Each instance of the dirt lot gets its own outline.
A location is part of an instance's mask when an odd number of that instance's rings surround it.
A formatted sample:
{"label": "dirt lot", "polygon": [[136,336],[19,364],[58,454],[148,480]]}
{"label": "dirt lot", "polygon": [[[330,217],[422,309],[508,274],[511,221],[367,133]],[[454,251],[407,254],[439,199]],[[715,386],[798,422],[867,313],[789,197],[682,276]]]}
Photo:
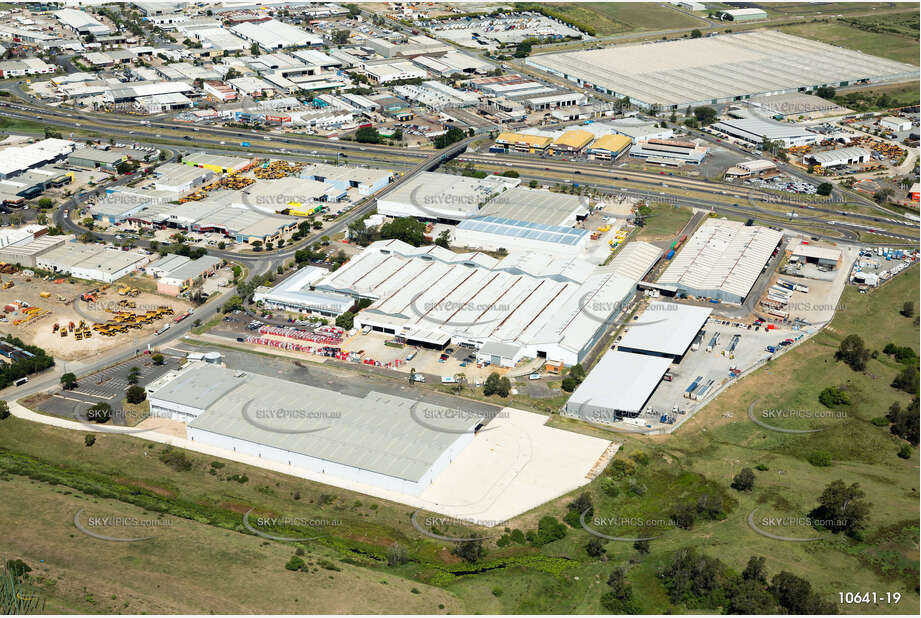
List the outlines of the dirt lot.
{"label": "dirt lot", "polygon": [[[112,318],[112,311],[119,310],[118,302],[126,298],[136,304],[136,308],[127,310],[139,313],[164,305],[171,306],[177,316],[192,306],[184,301],[142,291],[138,296],[131,298],[118,296],[118,284],[113,284],[103,291],[101,286],[76,279],[71,284],[69,279],[57,284],[33,277],[31,283],[20,273],[13,275],[3,275],[4,280],[13,279],[14,287],[0,291],[2,305],[23,300],[31,306],[40,308],[41,312],[26,322],[16,325],[14,321],[28,317],[21,311],[4,314],[7,321],[0,323],[0,333],[14,335],[26,343],[39,346],[58,359],[67,360],[76,360],[92,356],[129,342],[140,336],[148,336],[173,317],[167,316],[137,330],[130,330],[126,333],[107,337],[93,331],[91,338],[76,341],[71,333],[64,337],[52,332],[53,324],[57,323],[65,325],[72,321],[77,325],[82,319],[91,327],[93,323],[106,321]],[[97,287],[101,290],[96,303],[92,304],[77,300],[81,294]],[[44,290],[51,294],[49,298],[43,298],[39,295]]]}

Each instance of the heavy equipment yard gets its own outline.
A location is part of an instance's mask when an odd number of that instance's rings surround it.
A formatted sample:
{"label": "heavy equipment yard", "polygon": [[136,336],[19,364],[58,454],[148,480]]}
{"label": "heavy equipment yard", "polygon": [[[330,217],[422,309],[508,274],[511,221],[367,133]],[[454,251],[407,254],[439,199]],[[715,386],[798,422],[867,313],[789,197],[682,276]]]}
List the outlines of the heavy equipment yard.
{"label": "heavy equipment yard", "polygon": [[39,346],[61,360],[76,360],[91,357],[127,343],[136,338],[148,336],[172,321],[174,315],[183,315],[191,308],[190,304],[181,300],[156,294],[117,284],[93,286],[87,282],[67,279],[45,279],[36,275],[28,276],[28,270],[17,273],[3,275],[4,285],[13,284],[4,290],[3,314],[0,318],[0,334],[11,334],[29,344]]}

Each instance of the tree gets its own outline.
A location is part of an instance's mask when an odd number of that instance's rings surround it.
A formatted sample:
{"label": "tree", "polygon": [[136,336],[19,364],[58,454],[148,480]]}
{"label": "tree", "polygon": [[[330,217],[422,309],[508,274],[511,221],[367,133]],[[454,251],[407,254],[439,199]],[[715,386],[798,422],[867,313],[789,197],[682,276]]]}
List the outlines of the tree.
{"label": "tree", "polygon": [[464,131],[456,127],[452,127],[444,134],[436,136],[433,140],[433,144],[436,148],[441,149],[464,139],[465,135]]}
{"label": "tree", "polygon": [[866,524],[869,514],[871,504],[864,500],[865,494],[857,482],[849,486],[840,480],[835,480],[826,486],[819,498],[819,505],[810,514],[811,518],[825,528],[834,532],[844,532],[850,536],[855,536]]}
{"label": "tree", "polygon": [[355,140],[360,143],[370,143],[377,144],[381,143],[382,139],[376,128],[370,127],[360,127],[355,133]]}
{"label": "tree", "polygon": [[370,232],[367,228],[363,219],[358,219],[348,224],[348,238],[361,246],[367,246],[370,239]]}
{"label": "tree", "polygon": [[742,577],[737,580],[730,586],[727,613],[737,615],[764,615],[777,613],[777,601],[766,588],[764,583]]}
{"label": "tree", "polygon": [[486,552],[481,539],[471,539],[458,542],[452,552],[464,560],[471,563],[477,562],[484,557]]}
{"label": "tree", "polygon": [[751,468],[743,468],[734,478],[731,485],[732,488],[738,491],[751,491],[754,485],[755,477],[754,473]]}
{"label": "tree", "polygon": [[349,42],[350,31],[347,29],[342,29],[338,30],[335,30],[332,35],[332,42],[338,45],[343,45]]}
{"label": "tree", "polygon": [[769,591],[784,611],[780,612],[792,615],[832,614],[835,608],[829,603],[824,602],[819,595],[812,591],[811,585],[808,581],[783,570],[772,578]]}
{"label": "tree", "polygon": [[351,330],[354,325],[354,319],[355,315],[352,311],[347,311],[337,316],[335,321],[335,325],[346,330]]}
{"label": "tree", "polygon": [[136,384],[134,384],[127,389],[126,394],[126,401],[130,404],[138,404],[142,402],[146,399],[146,390],[142,387]]}
{"label": "tree", "polygon": [[388,546],[386,554],[388,566],[394,567],[404,564],[408,561],[408,553],[406,547],[396,542]]}
{"label": "tree", "polygon": [[87,420],[90,422],[95,422],[101,424],[108,422],[111,418],[111,414],[112,410],[110,405],[104,402],[98,402],[90,407],[87,411]]}
{"label": "tree", "polygon": [[0,400],[0,420],[4,420],[9,418],[10,414],[9,403],[5,400]]}
{"label": "tree", "polygon": [[894,379],[891,386],[904,391],[910,394],[917,395],[919,391],[919,371],[917,366],[906,366]]}
{"label": "tree", "polygon": [[572,392],[578,387],[579,383],[575,378],[570,375],[564,377],[561,383],[561,388],[566,392]]}
{"label": "tree", "polygon": [[421,222],[411,217],[400,217],[386,223],[381,226],[380,231],[382,239],[397,239],[416,247],[424,244],[425,225]]}
{"label": "tree", "polygon": [[913,317],[915,309],[913,301],[906,301],[903,305],[901,312],[902,315],[909,318]]}
{"label": "tree", "polygon": [[507,377],[504,376],[500,378],[497,387],[497,394],[504,398],[510,394],[511,388],[511,380]]}
{"label": "tree", "polygon": [[38,207],[42,209],[46,209],[52,207],[53,202],[50,198],[46,197],[41,197],[37,203]]}
{"label": "tree", "polygon": [[712,123],[716,120],[717,116],[716,110],[708,106],[694,108],[694,115],[701,125],[707,125]]}
{"label": "tree", "polygon": [[446,229],[439,233],[439,234],[435,241],[434,241],[436,245],[440,246],[446,249],[449,248],[449,244],[451,235],[450,230]]}
{"label": "tree", "polygon": [[823,86],[815,89],[815,96],[826,99],[832,99],[836,96],[836,91],[833,87],[827,86]]}
{"label": "tree", "polygon": [[496,393],[500,377],[498,373],[492,372],[487,378],[484,383],[483,390],[484,395],[488,396]]}
{"label": "tree", "polygon": [[160,353],[156,353],[151,356],[152,363],[156,365],[161,365],[165,364],[165,357]]}
{"label": "tree", "polygon": [[74,373],[70,372],[63,374],[60,378],[60,382],[64,390],[70,390],[77,387],[77,379]]}
{"label": "tree", "polygon": [[604,543],[599,537],[592,537],[585,547],[586,552],[590,557],[597,558],[603,556],[606,552],[606,548],[604,547]]}
{"label": "tree", "polygon": [[252,242],[252,247],[255,252],[259,252],[263,250],[263,241],[260,240],[256,240]]}
{"label": "tree", "polygon": [[633,544],[633,548],[639,553],[644,555],[649,553],[650,549],[649,541],[646,539],[638,539]]}
{"label": "tree", "polygon": [[832,193],[833,189],[833,185],[827,182],[823,182],[818,186],[817,190],[817,194],[821,196],[828,196]]}
{"label": "tree", "polygon": [[638,612],[632,597],[632,588],[626,579],[626,575],[623,568],[618,567],[614,569],[608,579],[607,583],[609,590],[601,596],[601,605],[609,612],[613,614],[634,614]]}
{"label": "tree", "polygon": [[853,334],[847,336],[841,343],[835,356],[837,360],[842,360],[855,371],[863,371],[866,367],[866,362],[869,358],[869,351],[867,350],[861,337]]}
{"label": "tree", "polygon": [[524,58],[530,55],[532,50],[532,46],[531,42],[527,41],[520,41],[516,46],[515,52],[513,54],[515,58]]}
{"label": "tree", "polygon": [[90,447],[94,445],[96,441],[96,440],[95,436],[91,434],[87,434],[84,438],[84,442],[86,447]]}
{"label": "tree", "polygon": [[690,36],[693,39],[697,39],[703,37],[702,33],[699,29],[695,29],[691,31]]}

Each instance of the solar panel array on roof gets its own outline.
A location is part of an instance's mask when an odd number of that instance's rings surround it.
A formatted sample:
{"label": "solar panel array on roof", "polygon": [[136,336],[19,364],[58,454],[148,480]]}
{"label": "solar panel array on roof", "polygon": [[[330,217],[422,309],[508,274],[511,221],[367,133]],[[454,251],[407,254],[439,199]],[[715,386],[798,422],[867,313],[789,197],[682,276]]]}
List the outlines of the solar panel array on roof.
{"label": "solar panel array on roof", "polygon": [[457,228],[501,235],[505,236],[556,243],[564,245],[576,245],[589,232],[585,230],[521,221],[501,217],[485,216],[480,218],[465,220]]}

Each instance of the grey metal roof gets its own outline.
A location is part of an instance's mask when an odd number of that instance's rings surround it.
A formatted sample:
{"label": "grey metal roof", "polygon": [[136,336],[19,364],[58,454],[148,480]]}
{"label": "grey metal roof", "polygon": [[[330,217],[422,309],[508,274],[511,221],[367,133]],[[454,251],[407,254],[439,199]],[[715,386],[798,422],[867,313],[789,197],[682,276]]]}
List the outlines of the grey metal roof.
{"label": "grey metal roof", "polygon": [[571,246],[577,245],[583,238],[589,234],[587,230],[555,225],[549,225],[493,216],[481,216],[476,218],[464,220],[458,225],[458,229],[489,233],[503,236],[548,242]]}
{"label": "grey metal roof", "polygon": [[631,323],[630,330],[620,342],[619,347],[664,354],[679,355],[685,352],[698,332],[704,325],[712,310],[708,308],[685,305],[668,302],[652,302],[635,323]]}
{"label": "grey metal roof", "polygon": [[157,391],[152,397],[207,408],[189,427],[407,480],[418,481],[450,445],[481,421],[479,417],[440,406],[381,393],[371,393],[362,398],[253,373],[244,373],[211,365],[204,365],[187,369],[171,383]]}
{"label": "grey metal roof", "polygon": [[672,359],[617,351],[608,351],[600,360],[574,392],[567,403],[566,409],[569,413],[578,415],[583,405],[589,409],[601,407],[622,412],[633,413],[639,412],[659,383],[671,364]]}

